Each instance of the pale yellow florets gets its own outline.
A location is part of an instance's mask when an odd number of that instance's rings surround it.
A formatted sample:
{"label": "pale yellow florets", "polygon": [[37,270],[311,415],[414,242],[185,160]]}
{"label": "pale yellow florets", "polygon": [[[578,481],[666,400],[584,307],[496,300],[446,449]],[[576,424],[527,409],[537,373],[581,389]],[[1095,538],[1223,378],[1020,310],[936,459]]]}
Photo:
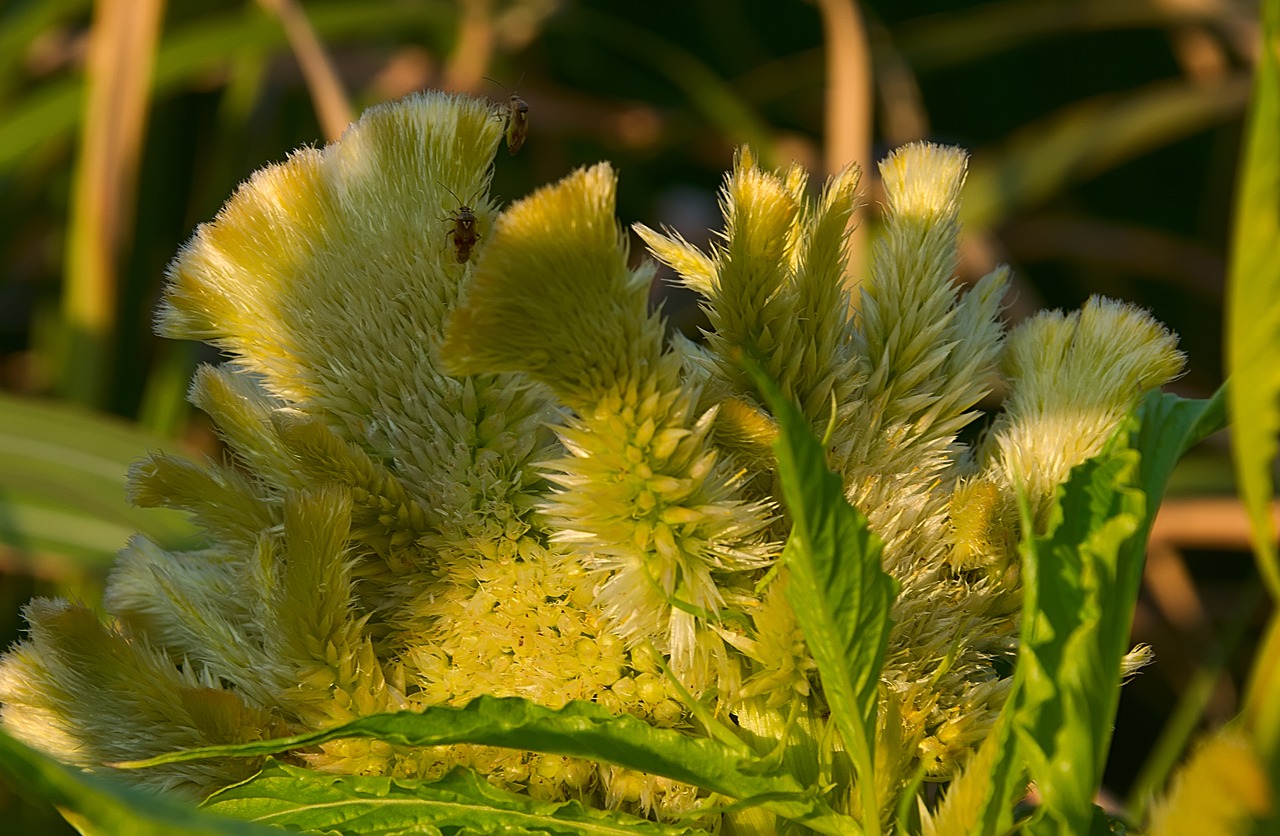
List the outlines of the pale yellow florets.
{"label": "pale yellow florets", "polygon": [[1097,454],[1142,393],[1176,377],[1182,370],[1183,356],[1176,348],[1176,337],[1144,311],[1123,303],[1094,296],[1077,312],[1048,311],[1040,314],[1012,330],[1002,369],[1011,386],[1004,414],[995,422],[979,455],[991,479],[1003,487],[1008,502],[1016,485],[1025,491],[1040,522],[1056,487],[1065,480],[1071,468]]}
{"label": "pale yellow florets", "polygon": [[743,636],[732,642],[753,664],[754,672],[746,679],[737,697],[744,700],[758,697],[763,698],[767,707],[775,709],[788,705],[798,698],[807,698],[812,690],[816,666],[809,654],[794,613],[785,595],[786,580],[784,575],[771,585],[752,615],[754,629],[751,637]]}
{"label": "pale yellow florets", "polygon": [[[75,766],[98,769],[103,763],[222,742],[241,742],[280,735],[286,729],[270,712],[254,706],[211,676],[198,674],[193,666],[178,667],[164,651],[103,626],[93,610],[72,602],[35,599],[23,611],[31,627],[29,638],[6,654],[0,667],[0,693],[6,730]],[[245,760],[200,761],[137,775],[138,781],[155,788],[197,793],[250,776],[256,765]]]}
{"label": "pale yellow florets", "polygon": [[[790,569],[777,563],[788,528],[770,447],[778,431],[740,360],[763,366],[826,442],[828,462],[884,544],[884,565],[900,585],[880,683],[876,794],[891,811],[918,771],[946,779],[984,740],[1009,690],[1019,603],[1017,490],[1042,514],[1071,467],[1098,452],[1142,392],[1170,380],[1182,367],[1173,336],[1139,310],[1097,298],[1075,314],[1045,313],[1006,333],[999,315],[1008,272],[998,269],[964,292],[954,283],[964,152],[914,143],[881,164],[887,207],[869,270],[850,299],[846,242],[860,173],[842,170],[813,198],[801,166],[766,172],[745,149],[725,182],[723,238],[704,254],[676,235],[638,229],[654,254],[704,297],[711,328],[704,345],[666,340],[662,319],[646,307],[651,266],[633,267],[614,213],[616,178],[607,164],[579,171],[498,213],[486,190],[503,124],[485,101],[429,93],[373,109],[334,146],[302,152],[253,176],[174,260],[159,326],[164,334],[216,342],[233,362],[197,372],[191,399],[210,415],[230,450],[229,462],[197,464],[155,455],[131,473],[133,500],[188,511],[208,537],[202,548],[170,553],[140,538],[124,548],[104,599],[112,624],[76,604],[38,600],[28,607],[31,636],[0,659],[0,721],[17,736],[86,769],[190,746],[243,741],[326,727],[375,712],[462,705],[478,695],[521,696],[553,709],[581,699],[687,734],[710,717],[808,786],[821,786],[839,812],[860,812],[843,745],[829,724],[830,709],[786,592]],[[347,739],[292,756],[333,772],[436,778],[455,766],[474,767],[498,785],[544,799],[574,799],[661,818],[678,816],[710,801],[706,792],[668,780],[572,758],[466,744],[423,749]],[[253,763],[215,760],[127,773],[149,784],[204,793],[244,777]],[[1006,408],[975,447],[960,439],[982,399],[1003,385]],[[770,833],[773,817],[758,809],[706,815],[693,824]],[[475,242],[458,239],[461,204],[475,210]]]}
{"label": "pale yellow florets", "polygon": [[[502,125],[486,102],[431,93],[373,109],[334,146],[304,151],[255,175],[179,254],[171,269],[160,325],[166,335],[214,340],[232,355],[232,366],[198,371],[191,399],[212,417],[235,461],[201,466],[162,455],[140,464],[131,475],[134,501],[188,510],[209,536],[209,548],[170,554],[139,538],[124,551],[105,598],[118,625],[104,628],[90,612],[53,604],[31,607],[32,638],[0,660],[3,722],[30,742],[87,768],[186,747],[285,734],[398,708],[462,704],[481,694],[525,696],[552,708],[583,698],[670,728],[687,722],[677,693],[642,652],[640,662],[609,629],[585,569],[548,544],[549,533],[534,511],[548,484],[532,463],[549,457],[556,440],[545,424],[560,408],[547,389],[509,375],[456,378],[444,374],[438,352],[444,324],[493,233],[494,206],[486,188]],[[610,782],[590,763],[482,747],[412,750],[369,741],[334,741],[302,757],[313,766],[338,772],[437,776],[456,764],[472,764],[496,783],[547,798],[579,796],[603,803]],[[207,791],[243,777],[251,762],[229,761],[124,773],[153,784]],[[460,260],[453,217],[465,201],[476,213],[477,243]],[[610,203],[603,236],[616,245],[610,195],[596,184],[582,193]],[[659,798],[646,789],[634,810]]]}
{"label": "pale yellow florets", "polygon": [[[661,321],[646,311],[648,271],[631,272],[613,213],[614,177],[606,165],[578,172],[516,204],[501,216],[466,303],[454,317],[444,349],[451,367],[460,372],[520,371],[549,386],[575,412],[556,430],[568,456],[546,462],[546,474],[559,489],[543,505],[556,530],[553,539],[600,577],[595,596],[614,629],[632,645],[650,640],[669,656],[673,671],[699,693],[721,676],[735,677],[714,627],[727,613],[723,587],[733,583],[731,576],[765,567],[775,553],[765,533],[771,506],[742,498],[740,477],[710,443],[715,411],[697,413],[698,389],[679,380],[679,357],[664,347]],[[569,226],[556,227],[560,218],[573,219]]]}
{"label": "pale yellow florets", "polygon": [[897,218],[930,221],[939,220],[953,223],[959,208],[960,191],[967,169],[967,155],[962,149],[929,143],[914,143],[890,154],[879,166],[890,213]]}

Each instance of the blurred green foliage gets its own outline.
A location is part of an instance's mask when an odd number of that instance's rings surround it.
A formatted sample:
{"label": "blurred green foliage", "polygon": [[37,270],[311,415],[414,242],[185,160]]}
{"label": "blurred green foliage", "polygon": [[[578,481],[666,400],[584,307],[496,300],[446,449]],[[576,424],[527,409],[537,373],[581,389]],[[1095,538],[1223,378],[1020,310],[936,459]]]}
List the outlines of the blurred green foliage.
{"label": "blurred green foliage", "polygon": [[[822,169],[828,124],[846,104],[825,101],[827,52],[858,49],[871,69],[872,111],[848,115],[870,126],[870,161],[899,143],[922,137],[964,146],[973,152],[962,279],[979,277],[998,261],[1011,263],[1017,277],[1009,314],[1017,319],[1042,306],[1075,308],[1094,292],[1135,301],[1177,331],[1191,362],[1179,393],[1204,398],[1221,383],[1222,297],[1234,175],[1257,38],[1256,5],[1242,0],[1215,0],[1166,8],[1143,0],[879,0],[859,3],[866,40],[851,43],[823,30],[822,1],[762,0],[619,3],[600,0],[175,0],[164,6],[141,89],[144,120],[136,137],[91,115],[89,45],[104,43],[106,13],[133,0],[0,0],[0,391],[68,400],[139,425],[136,454],[171,442],[217,455],[217,442],[183,400],[195,362],[217,360],[214,350],[161,342],[149,329],[167,260],[250,172],[323,137],[317,106],[325,94],[308,71],[305,47],[283,23],[290,9],[303,11],[355,110],[429,86],[464,90],[504,101],[513,89],[530,104],[531,132],[523,151],[498,163],[493,190],[510,201],[582,164],[608,158],[622,171],[618,213],[625,222],[672,225],[697,244],[718,221],[714,193],[737,145],[748,141],[768,159]],[[104,461],[124,465],[130,454],[103,441],[91,419],[69,426],[66,405],[47,407],[0,400],[0,641],[17,636],[17,609],[31,594],[94,594],[113,551],[138,524],[110,480],[87,502],[65,489]],[[97,549],[59,548],[18,512],[41,509],[45,535],[61,528],[48,513],[79,510],[82,524],[106,533]],[[74,333],[66,301],[98,279],[109,313],[87,344]],[[106,262],[96,279],[68,260],[105,221]],[[695,334],[700,315],[688,295],[657,287],[675,327]],[[1220,489],[1225,467],[1211,450],[1177,489]],[[82,187],[94,147],[108,155],[106,185],[90,200]],[[65,447],[60,462],[42,464],[35,444]],[[2,796],[0,816],[39,816]],[[83,392],[68,383],[89,367],[97,379]],[[25,832],[55,832],[48,820]],[[875,184],[867,195],[874,224]]]}

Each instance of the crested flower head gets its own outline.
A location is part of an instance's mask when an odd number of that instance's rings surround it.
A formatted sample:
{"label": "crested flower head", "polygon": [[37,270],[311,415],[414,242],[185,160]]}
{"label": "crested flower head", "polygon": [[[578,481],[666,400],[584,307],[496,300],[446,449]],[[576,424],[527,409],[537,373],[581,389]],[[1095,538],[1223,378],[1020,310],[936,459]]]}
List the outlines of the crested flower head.
{"label": "crested flower head", "polygon": [[[190,398],[212,418],[230,453],[225,463],[153,455],[130,473],[133,501],[185,510],[206,534],[200,549],[169,552],[138,536],[123,548],[104,597],[109,622],[66,600],[29,604],[30,636],[0,658],[0,722],[24,740],[88,770],[185,747],[240,742],[323,728],[374,713],[462,705],[480,695],[519,696],[554,709],[579,699],[688,735],[722,722],[759,754],[778,759],[844,813],[861,810],[827,699],[786,590],[792,575],[779,547],[790,531],[770,447],[779,430],[740,360],[755,360],[825,440],[828,463],[884,545],[884,567],[900,585],[880,685],[877,794],[891,811],[921,772],[947,779],[988,734],[1009,690],[1019,604],[1017,491],[1041,514],[1071,468],[1097,452],[1144,391],[1169,381],[1182,367],[1173,336],[1143,311],[1098,298],[1076,313],[1045,313],[1007,332],[999,313],[1008,272],[1000,268],[966,289],[954,281],[965,153],[926,143],[899,148],[881,166],[887,205],[867,275],[850,277],[847,242],[860,173],[850,166],[813,191],[801,166],[768,171],[744,148],[723,184],[721,238],[705,253],[676,234],[636,228],[652,253],[700,295],[711,327],[701,343],[666,339],[661,315],[646,307],[652,265],[633,266],[615,215],[616,176],[607,163],[577,171],[500,211],[487,190],[505,119],[486,101],[431,92],[372,109],[335,144],[299,152],[251,177],[173,260],[158,325],[165,336],[213,341],[230,362],[196,372]],[[337,739],[289,757],[328,772],[433,778],[461,765],[512,791],[672,818],[768,831],[773,821],[760,810],[715,811],[706,790],[582,759],[475,745],[421,747]],[[122,773],[151,786],[204,794],[244,778],[252,762],[211,759]],[[986,395],[1006,388],[1005,407],[975,444],[962,435]]]}
{"label": "crested flower head", "polygon": [[727,661],[714,626],[726,617],[723,587],[768,564],[773,552],[765,531],[770,519],[769,504],[749,501],[741,495],[741,480],[713,447],[710,435],[716,411],[695,412],[699,387],[680,380],[679,357],[664,346],[662,322],[646,310],[650,270],[631,271],[613,211],[616,180],[607,164],[578,172],[512,206],[501,217],[464,305],[455,315],[443,350],[453,371],[522,372],[548,386],[573,412],[557,432],[568,455],[547,465],[548,476],[560,489],[543,505],[558,531],[552,537],[600,577],[596,598],[617,631],[632,644],[650,639],[670,655],[672,668],[699,691],[708,685]]}
{"label": "crested flower head", "polygon": [[[4,725],[32,743],[87,768],[191,746],[271,737],[392,710],[462,704],[479,695],[524,696],[551,707],[586,698],[667,726],[683,723],[683,711],[647,656],[637,659],[607,626],[586,569],[571,566],[535,512],[549,485],[534,463],[551,457],[556,441],[545,425],[560,408],[548,389],[516,375],[451,376],[439,354],[445,324],[494,234],[495,205],[486,190],[503,123],[484,100],[430,93],[371,109],[335,145],[301,152],[252,176],[210,223],[202,225],[172,263],[158,327],[168,336],[211,340],[229,353],[228,365],[199,369],[190,396],[213,419],[234,460],[197,464],[161,454],[138,465],[130,476],[134,502],[184,509],[207,532],[208,546],[198,551],[167,552],[140,537],[124,548],[105,595],[111,623],[59,601],[30,606],[31,638],[0,661]],[[469,746],[413,750],[360,741],[333,741],[303,759],[329,771],[429,777],[466,764],[505,784],[546,798],[609,793],[607,772],[572,759]],[[244,777],[245,761],[124,772],[127,777],[206,792]],[[474,241],[457,235],[464,204],[474,218]]]}

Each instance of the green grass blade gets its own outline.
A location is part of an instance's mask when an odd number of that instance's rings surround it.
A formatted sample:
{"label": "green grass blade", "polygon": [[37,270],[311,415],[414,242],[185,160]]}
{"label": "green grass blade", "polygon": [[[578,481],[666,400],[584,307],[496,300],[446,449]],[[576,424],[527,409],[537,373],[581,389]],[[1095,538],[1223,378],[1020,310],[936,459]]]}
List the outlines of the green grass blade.
{"label": "green grass blade", "polygon": [[163,15],[161,0],[134,0],[127,4],[97,4],[89,36],[90,45],[86,67],[87,99],[73,173],[62,292],[62,355],[55,365],[58,389],[67,399],[101,408],[105,407],[112,384],[112,366],[116,349],[118,299],[121,295],[119,269],[125,246],[135,237],[132,223],[138,169],[150,105],[152,67]]}
{"label": "green grass blade", "polygon": [[1277,434],[1280,430],[1280,170],[1277,144],[1280,140],[1280,3],[1271,0],[1264,6],[1262,39],[1238,182],[1227,291],[1227,368],[1230,379],[1229,409],[1233,426],[1232,443],[1240,492],[1251,520],[1260,571],[1274,600],[1280,600],[1280,570],[1269,508],[1274,491],[1271,470],[1277,451]]}
{"label": "green grass blade", "polygon": [[[1275,488],[1272,476],[1280,427],[1280,158],[1275,151],[1280,137],[1280,0],[1266,0],[1262,8],[1262,35],[1238,181],[1227,295],[1227,362],[1230,384],[1229,409],[1233,425],[1232,444],[1240,493],[1249,514],[1259,571],[1274,602],[1280,601],[1280,564],[1271,509]],[[1273,795],[1280,791],[1280,615],[1273,614],[1265,637],[1255,657],[1242,711],[1245,725],[1270,776]],[[1260,832],[1274,832],[1280,825],[1280,813],[1275,813]]]}
{"label": "green grass blade", "polygon": [[0,394],[0,540],[34,561],[33,572],[43,574],[42,566],[51,566],[51,574],[60,575],[70,568],[101,570],[109,566],[116,552],[134,532],[141,532],[164,548],[189,547],[197,543],[194,530],[181,513],[164,509],[132,508],[125,499],[126,472],[131,464],[153,450],[181,454],[177,444],[143,432],[119,420],[54,403],[47,403]]}
{"label": "green grass blade", "polygon": [[998,0],[994,2],[958,6],[956,11],[930,14],[904,23],[894,30],[897,45],[916,73],[936,72],[955,66],[983,60],[1003,51],[1028,47],[1039,41],[1072,33],[1090,33],[1130,28],[1166,29],[1181,24],[1220,24],[1235,11],[1216,4],[1165,4],[1136,0]]}
{"label": "green grass blade", "polygon": [[771,164],[774,149],[773,130],[751,104],[748,97],[738,92],[699,57],[657,33],[629,22],[621,17],[594,11],[579,5],[572,15],[562,16],[557,23],[573,34],[629,57],[641,65],[649,66],[686,96],[691,106],[709,124],[715,126],[735,144],[749,144],[766,164]]}
{"label": "green grass blade", "polygon": [[7,104],[14,90],[22,87],[26,74],[22,65],[28,54],[28,48],[35,39],[57,26],[65,23],[77,15],[88,11],[92,0],[43,0],[37,3],[29,3],[13,8],[16,4],[7,4],[0,26],[0,101]]}
{"label": "green grass blade", "polygon": [[792,521],[792,530],[783,555],[783,564],[791,571],[787,594],[820,674],[824,694],[854,762],[864,810],[864,827],[871,833],[879,833],[879,813],[875,790],[874,759],[879,680],[891,626],[890,608],[897,593],[897,583],[883,571],[881,563],[882,542],[870,532],[866,518],[846,502],[840,478],[827,469],[822,444],[814,437],[803,415],[756,366],[747,366],[765,395],[782,431],[775,447],[783,493]]}
{"label": "green grass blade", "polygon": [[1049,117],[1020,129],[998,147],[979,149],[974,155],[964,192],[961,217],[967,230],[984,229],[1063,190],[1066,186],[1097,175],[1128,160],[1229,119],[1240,112],[1247,98],[1248,80],[1242,74],[1213,85],[1197,85],[1185,81],[1163,82],[1132,92],[1104,96],[1072,104]]}
{"label": "green grass blade", "polygon": [[182,429],[192,409],[186,397],[192,376],[198,364],[196,344],[184,341],[165,341],[157,346],[156,357],[147,376],[137,417],[139,425],[148,431],[163,437],[175,437]]}
{"label": "green grass blade", "polygon": [[[247,16],[239,11],[201,18],[164,37],[156,57],[153,99],[160,100],[220,70],[231,55],[240,58],[251,53],[270,54],[287,49],[285,37],[276,21],[260,15]],[[47,144],[68,141],[79,120],[83,108],[84,85],[81,79],[70,79],[46,85],[13,102],[0,116],[0,174],[22,164],[36,150]],[[382,35],[389,31],[444,30],[456,13],[451,4],[433,2],[426,4],[377,4],[343,2],[307,5],[308,15],[318,35],[328,43],[339,43],[365,35]]]}
{"label": "green grass blade", "polygon": [[499,698],[482,696],[462,708],[435,707],[422,711],[367,716],[332,729],[275,740],[189,750],[116,766],[136,768],[215,757],[239,757],[271,754],[348,737],[374,738],[401,746],[428,746],[470,743],[565,755],[603,761],[700,786],[795,821],[819,833],[849,836],[860,832],[852,819],[834,813],[816,797],[816,790],[803,787],[788,774],[767,771],[759,762],[710,739],[690,737],[675,731],[655,728],[634,717],[613,715],[594,703],[575,701],[555,711],[520,698]]}
{"label": "green grass blade", "polygon": [[1133,821],[1145,821],[1149,805],[1168,780],[1196,732],[1203,727],[1205,712],[1219,683],[1240,646],[1247,630],[1254,624],[1265,601],[1265,591],[1259,586],[1254,586],[1243,593],[1233,606],[1233,611],[1226,623],[1218,630],[1211,652],[1199,662],[1190,679],[1182,688],[1175,710],[1165,722],[1156,741],[1131,786],[1124,808]]}
{"label": "green grass blade", "polygon": [[268,836],[279,831],[208,813],[173,799],[143,792],[104,777],[90,774],[61,764],[0,731],[0,774],[30,796],[42,798],[59,808],[82,832],[107,836],[171,836],[179,833],[185,836]]}
{"label": "green grass blade", "polygon": [[482,833],[541,834],[548,836],[676,836],[703,831],[646,821],[623,813],[593,809],[575,800],[559,802],[542,801],[500,790],[472,771],[458,769],[434,781],[329,774],[270,762],[258,776],[213,795],[203,808],[230,817],[297,831],[378,836],[407,833],[470,832]]}
{"label": "green grass blade", "polygon": [[1259,836],[1280,832],[1280,806],[1273,802],[1280,794],[1280,755],[1277,751],[1277,738],[1280,734],[1280,646],[1280,611],[1273,611],[1267,630],[1254,658],[1243,711],[1245,729],[1252,738],[1253,748],[1266,769],[1270,780],[1271,809],[1265,821],[1253,832]]}

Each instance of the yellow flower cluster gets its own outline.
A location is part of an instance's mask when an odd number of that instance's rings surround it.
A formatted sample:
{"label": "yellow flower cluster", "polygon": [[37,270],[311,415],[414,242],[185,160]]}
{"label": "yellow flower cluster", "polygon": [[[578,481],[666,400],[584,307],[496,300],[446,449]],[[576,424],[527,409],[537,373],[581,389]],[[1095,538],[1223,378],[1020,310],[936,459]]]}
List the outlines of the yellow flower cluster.
{"label": "yellow flower cluster", "polygon": [[[637,229],[654,255],[703,296],[711,327],[704,344],[665,339],[662,318],[645,306],[652,267],[634,268],[614,214],[616,178],[607,164],[579,171],[499,212],[486,190],[504,124],[486,101],[429,93],[372,109],[339,142],[256,173],[174,259],[159,323],[162,334],[218,344],[232,359],[196,374],[191,399],[213,419],[233,458],[200,464],[155,455],[131,473],[135,502],[186,509],[207,535],[200,548],[171,554],[140,538],[123,549],[105,599],[109,623],[64,600],[30,604],[31,636],[0,659],[0,719],[14,735],[86,769],[186,747],[269,738],[385,711],[463,704],[479,694],[525,697],[552,708],[581,699],[693,734],[693,698],[803,780],[848,772],[813,663],[785,594],[789,570],[777,561],[788,532],[769,446],[777,431],[740,359],[759,363],[827,442],[828,462],[885,545],[885,568],[901,583],[881,684],[878,794],[888,811],[920,767],[946,778],[986,735],[1008,689],[1018,612],[1017,491],[1041,513],[1071,467],[1096,453],[1141,393],[1176,376],[1182,363],[1171,335],[1140,310],[1093,299],[1080,312],[1043,314],[1007,332],[999,316],[1003,269],[962,293],[953,280],[965,157],[959,150],[917,143],[882,163],[887,209],[868,273],[850,295],[846,243],[860,172],[840,171],[813,197],[801,167],[766,172],[744,149],[724,185],[724,238],[706,254],[675,235]],[[469,745],[423,749],[338,740],[295,756],[313,766],[342,773],[435,776],[458,764],[541,799],[574,798],[663,817],[707,800],[676,782],[568,758]],[[126,773],[153,786],[204,793],[242,778],[253,763],[205,761]],[[998,387],[1007,389],[1005,408],[975,445],[960,440],[980,401]],[[460,195],[474,211],[475,245],[458,246]],[[741,832],[768,832],[757,810],[724,814]]]}

